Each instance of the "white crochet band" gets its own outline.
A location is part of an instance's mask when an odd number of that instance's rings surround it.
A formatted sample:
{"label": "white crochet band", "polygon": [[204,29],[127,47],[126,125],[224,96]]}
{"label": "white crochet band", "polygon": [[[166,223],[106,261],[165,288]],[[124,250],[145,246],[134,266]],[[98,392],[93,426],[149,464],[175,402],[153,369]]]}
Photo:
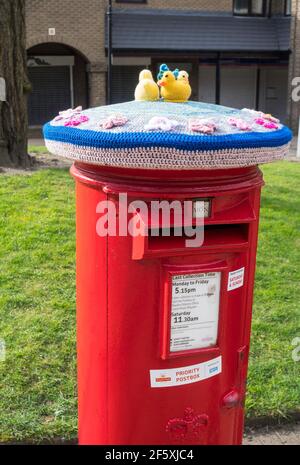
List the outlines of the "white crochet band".
{"label": "white crochet band", "polygon": [[138,148],[108,149],[95,148],[87,146],[78,146],[73,144],[44,139],[49,152],[68,159],[96,165],[129,168],[171,170],[210,169],[234,168],[250,166],[272,162],[284,158],[288,153],[290,143],[277,147],[269,147],[238,149],[237,148],[214,151],[189,151],[160,147],[147,148],[143,147]]}

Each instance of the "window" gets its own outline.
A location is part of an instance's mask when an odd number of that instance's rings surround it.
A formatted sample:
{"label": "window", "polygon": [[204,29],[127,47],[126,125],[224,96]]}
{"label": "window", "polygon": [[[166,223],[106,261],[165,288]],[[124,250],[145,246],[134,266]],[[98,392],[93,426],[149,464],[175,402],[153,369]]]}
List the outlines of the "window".
{"label": "window", "polygon": [[252,0],[252,4],[251,13],[253,15],[263,15],[264,13],[264,4],[265,2],[261,0]]}
{"label": "window", "polygon": [[138,3],[136,4],[141,3],[147,3],[147,0],[116,0],[116,3]]}
{"label": "window", "polygon": [[234,0],[234,6],[233,10],[235,15],[246,16],[265,16],[267,13],[267,4],[266,0]]}
{"label": "window", "polygon": [[291,0],[285,0],[285,12],[284,12],[286,16],[291,16],[291,9],[292,11],[291,4]]}

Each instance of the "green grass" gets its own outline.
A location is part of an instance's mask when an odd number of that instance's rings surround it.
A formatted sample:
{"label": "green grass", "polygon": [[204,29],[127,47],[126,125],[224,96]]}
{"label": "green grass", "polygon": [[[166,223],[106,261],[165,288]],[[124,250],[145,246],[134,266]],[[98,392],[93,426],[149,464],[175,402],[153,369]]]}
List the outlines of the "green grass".
{"label": "green grass", "polygon": [[[6,362],[0,362],[0,441],[33,439],[37,441],[56,437],[75,438],[77,433],[75,323],[75,221],[74,186],[68,170],[54,170],[37,171],[29,176],[0,176],[0,339],[5,340],[7,353]],[[264,415],[283,416],[292,411],[299,409],[300,389],[299,376],[300,363],[292,360],[292,339],[300,335],[299,320],[299,304],[300,300],[299,277],[300,176],[300,164],[282,162],[263,168],[267,185],[263,191],[252,339],[247,405],[247,415],[251,418]]]}
{"label": "green grass", "polygon": [[39,146],[29,145],[28,148],[28,152],[32,154],[45,154],[49,153],[46,147],[44,146]]}
{"label": "green grass", "polygon": [[75,243],[74,190],[73,181],[66,170],[48,170],[35,173],[30,176],[0,176],[0,229],[1,233],[0,256],[0,338],[6,341],[6,362],[0,362],[0,440],[23,440],[27,438],[76,437],[76,371],[75,348]]}
{"label": "green grass", "polygon": [[255,291],[254,311],[247,405],[247,415],[251,417],[264,415],[283,416],[290,411],[300,411],[300,362],[295,362],[292,357],[292,352],[295,348],[292,344],[293,339],[300,336],[300,235],[300,163],[282,162],[263,167],[266,185],[263,191]]}

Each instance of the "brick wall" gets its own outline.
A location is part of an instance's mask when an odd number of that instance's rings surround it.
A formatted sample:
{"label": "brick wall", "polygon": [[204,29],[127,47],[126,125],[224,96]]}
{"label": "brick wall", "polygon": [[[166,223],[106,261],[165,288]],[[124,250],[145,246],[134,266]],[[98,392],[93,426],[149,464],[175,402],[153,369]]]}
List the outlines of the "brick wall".
{"label": "brick wall", "polygon": [[[90,102],[91,106],[100,105],[105,103],[106,60],[104,46],[105,20],[105,11],[107,0],[64,0],[49,0],[45,1],[35,0],[26,0],[27,48],[43,43],[61,43],[71,47],[84,56],[88,64],[88,77]],[[114,0],[112,5],[119,8],[137,8],[141,9],[152,8],[186,9],[208,11],[232,11],[232,0],[148,0],[146,4],[120,3]],[[293,11],[291,45],[292,49],[289,72],[289,83],[296,76],[300,76],[300,0],[292,0]],[[295,130],[298,125],[300,103],[293,103],[290,98],[288,107],[290,123]],[[48,30],[51,26],[57,30],[55,36],[48,36]],[[291,96],[291,87],[289,92]]]}
{"label": "brick wall", "polygon": [[[45,1],[35,0],[26,0],[27,47],[30,47],[38,43],[51,41],[58,42],[73,46],[86,56],[89,61],[94,62],[103,61],[103,47],[104,27],[103,0],[87,0],[83,2],[79,0],[49,0]],[[56,36],[48,36],[48,27],[56,27]]]}
{"label": "brick wall", "polygon": [[[105,103],[105,81],[106,63],[104,47],[105,21],[105,9],[108,2],[104,0],[67,0],[49,0],[45,1],[35,0],[26,0],[27,49],[42,43],[60,43],[71,47],[84,56],[89,64],[89,73],[88,77],[90,102],[91,107]],[[147,8],[192,9],[207,11],[232,11],[232,0],[148,0],[146,4],[138,4],[113,2],[114,7],[123,8]],[[48,28],[56,28],[56,36],[48,35]]]}
{"label": "brick wall", "polygon": [[[84,56],[89,65],[90,105],[105,104],[105,76],[106,64],[104,48],[104,33],[105,27],[104,0],[87,0],[83,2],[80,0],[49,0],[45,1],[35,0],[26,0],[27,49],[42,43],[61,43],[71,47]],[[56,36],[48,36],[48,28],[56,28]]]}

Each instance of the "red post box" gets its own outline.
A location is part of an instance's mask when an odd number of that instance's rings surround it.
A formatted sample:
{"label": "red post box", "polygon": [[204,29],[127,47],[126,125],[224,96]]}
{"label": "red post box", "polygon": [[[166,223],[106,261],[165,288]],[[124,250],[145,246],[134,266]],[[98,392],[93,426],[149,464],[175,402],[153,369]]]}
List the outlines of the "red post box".
{"label": "red post box", "polygon": [[[187,129],[165,132],[130,129],[130,122],[143,115],[145,121],[162,109],[167,114],[175,110],[179,122],[199,114],[215,112],[219,115],[220,108],[197,103],[181,104],[133,102],[113,107],[128,121],[128,127],[95,130],[96,121],[109,116],[109,107],[84,112],[90,126],[75,128],[52,122],[44,128],[46,143],[51,152],[76,159],[71,171],[76,180],[77,210],[77,315],[78,351],[79,440],[81,444],[178,444],[238,444],[242,442],[244,412],[260,202],[263,177],[256,164],[280,158],[286,153],[291,136],[290,131],[278,123],[276,128],[267,128],[256,122],[253,112],[236,112],[249,126],[247,131],[235,129],[232,134],[198,135]],[[167,226],[162,218],[148,215],[153,201],[182,204],[191,201],[193,214],[188,227],[196,226],[198,208],[203,217],[204,233],[202,246],[187,247],[187,236],[183,228],[178,235],[178,215],[170,213]],[[136,235],[120,234],[119,225],[116,234],[99,234],[97,223],[103,221],[104,205],[115,214],[114,221],[134,222],[142,232]],[[221,109],[223,131],[225,123],[231,126],[232,110]],[[120,194],[126,194],[127,207],[124,211]],[[149,208],[146,213],[137,206],[141,201]],[[271,115],[260,115],[266,125]],[[170,231],[166,237],[164,230],[168,225]]]}

